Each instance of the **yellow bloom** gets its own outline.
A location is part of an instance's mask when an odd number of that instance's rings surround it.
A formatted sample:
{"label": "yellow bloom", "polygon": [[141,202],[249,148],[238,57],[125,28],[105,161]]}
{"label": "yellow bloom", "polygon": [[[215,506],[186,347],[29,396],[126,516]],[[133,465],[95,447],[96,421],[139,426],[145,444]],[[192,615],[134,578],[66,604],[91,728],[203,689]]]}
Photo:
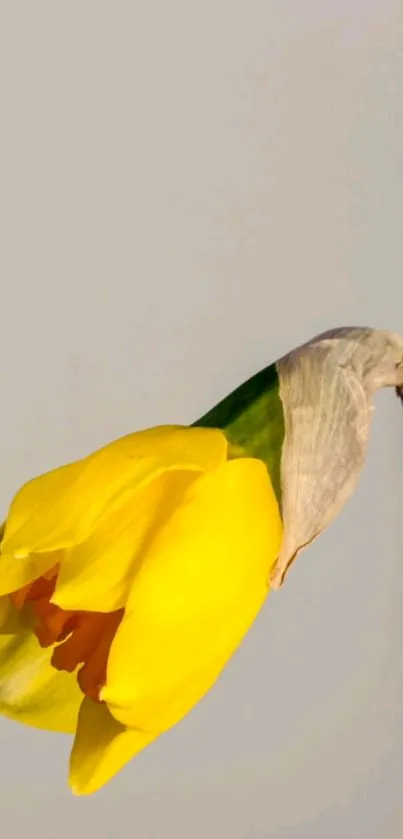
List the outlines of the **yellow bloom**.
{"label": "yellow bloom", "polygon": [[229,460],[226,437],[221,431],[207,428],[160,427],[130,435],[81,460],[36,478],[23,487],[12,502],[2,536],[0,562],[0,713],[31,725],[75,734],[70,767],[70,782],[75,793],[91,793],[108,781],[125,763],[158,736],[182,719],[212,686],[254,620],[268,592],[268,578],[279,552],[282,533],[281,518],[267,468],[261,460],[247,457]]}

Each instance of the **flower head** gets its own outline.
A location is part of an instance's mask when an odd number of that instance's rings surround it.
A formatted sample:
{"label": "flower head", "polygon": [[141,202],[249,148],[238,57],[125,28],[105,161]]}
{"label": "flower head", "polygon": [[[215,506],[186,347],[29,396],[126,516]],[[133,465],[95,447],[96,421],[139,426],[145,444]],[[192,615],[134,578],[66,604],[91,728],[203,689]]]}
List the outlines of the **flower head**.
{"label": "flower head", "polygon": [[0,539],[0,712],[31,725],[75,734],[70,771],[71,786],[78,793],[94,792],[145,746],[182,719],[213,685],[254,620],[270,588],[279,588],[293,560],[334,518],[353,491],[365,458],[375,389],[392,385],[401,398],[403,383],[403,338],[393,333],[354,327],[331,330],[294,350],[244,383],[191,427],[160,427],[129,435],[83,459],[28,482],[13,499]]}
{"label": "flower head", "polygon": [[227,440],[222,431],[205,428],[159,427],[127,436],[83,459],[29,481],[18,493],[11,505],[2,536],[0,562],[0,605],[3,613],[0,641],[0,711],[27,724],[75,734],[70,771],[71,786],[78,793],[94,792],[137,753],[185,716],[212,686],[254,620],[268,592],[268,578],[279,552],[282,533],[280,514],[267,467],[261,460],[245,456],[229,460]]}

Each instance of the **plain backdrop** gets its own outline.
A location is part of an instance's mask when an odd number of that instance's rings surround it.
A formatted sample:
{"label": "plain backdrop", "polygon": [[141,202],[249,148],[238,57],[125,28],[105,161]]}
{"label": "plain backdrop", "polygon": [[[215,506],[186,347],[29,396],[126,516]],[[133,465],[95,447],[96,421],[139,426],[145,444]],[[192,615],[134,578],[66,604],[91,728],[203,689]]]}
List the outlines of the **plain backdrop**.
{"label": "plain backdrop", "polygon": [[[0,0],[0,181],[1,371],[0,503],[2,514],[19,485],[35,474],[82,455],[119,435],[151,424],[192,421],[246,377],[310,336],[333,326],[357,324],[403,330],[403,95],[403,11],[401,3],[383,0],[225,0],[138,2]],[[367,464],[355,496],[332,527],[295,564],[282,591],[271,595],[257,622],[213,691],[182,723],[147,750],[94,798],[72,798],[66,785],[69,738],[40,732],[0,719],[0,824],[4,837],[78,837],[158,839],[397,839],[403,835],[403,524],[403,413],[392,391],[378,396]]]}

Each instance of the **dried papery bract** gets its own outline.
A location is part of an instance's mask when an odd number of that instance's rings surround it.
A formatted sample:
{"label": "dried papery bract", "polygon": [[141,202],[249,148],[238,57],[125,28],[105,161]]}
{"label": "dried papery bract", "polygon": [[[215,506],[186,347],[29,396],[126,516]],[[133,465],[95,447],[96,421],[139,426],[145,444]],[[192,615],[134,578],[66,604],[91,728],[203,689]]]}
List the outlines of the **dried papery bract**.
{"label": "dried papery bract", "polygon": [[309,544],[338,513],[353,491],[365,459],[372,409],[372,396],[378,388],[390,386],[395,387],[400,398],[403,391],[403,337],[393,333],[366,328],[354,327],[335,329],[317,337],[283,357],[277,364],[280,393],[284,411],[285,434],[281,457],[282,512],[284,527],[284,536],[279,558],[272,572],[270,581],[273,588],[281,587],[287,569],[301,550]]}

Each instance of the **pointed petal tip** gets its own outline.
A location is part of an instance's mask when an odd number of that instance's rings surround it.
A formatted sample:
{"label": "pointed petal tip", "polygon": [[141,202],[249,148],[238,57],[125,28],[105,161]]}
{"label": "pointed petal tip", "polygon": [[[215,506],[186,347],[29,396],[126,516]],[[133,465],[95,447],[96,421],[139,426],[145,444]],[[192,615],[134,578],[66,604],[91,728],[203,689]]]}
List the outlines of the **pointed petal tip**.
{"label": "pointed petal tip", "polygon": [[71,794],[76,798],[81,798],[88,797],[95,794],[100,791],[98,786],[92,788],[91,784],[81,786],[77,781],[73,781],[70,779],[68,784]]}

